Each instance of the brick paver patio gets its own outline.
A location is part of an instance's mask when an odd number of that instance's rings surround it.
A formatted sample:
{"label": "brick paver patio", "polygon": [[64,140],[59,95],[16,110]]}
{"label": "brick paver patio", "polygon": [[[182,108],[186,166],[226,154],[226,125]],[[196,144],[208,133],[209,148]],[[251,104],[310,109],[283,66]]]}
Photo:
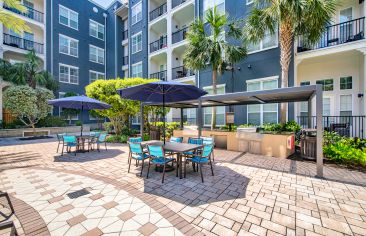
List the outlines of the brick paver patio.
{"label": "brick paver patio", "polygon": [[[92,235],[108,234],[113,235],[235,235],[366,235],[366,174],[327,166],[324,171],[326,179],[315,179],[315,164],[288,160],[282,160],[228,151],[216,150],[214,168],[215,176],[211,176],[208,165],[204,170],[205,183],[201,183],[200,176],[189,167],[186,179],[176,178],[174,172],[167,174],[165,183],[161,185],[161,174],[153,171],[150,178],[146,179],[145,168],[143,177],[139,177],[140,167],[131,166],[131,172],[127,174],[127,159],[128,149],[126,145],[109,145],[109,150],[105,151],[63,156],[56,154],[57,143],[53,140],[24,143],[10,138],[0,142],[0,190],[10,192],[16,201],[20,201],[40,214],[42,220],[38,219],[39,224],[45,224],[50,235],[81,235],[85,233]],[[32,229],[25,222],[33,219],[24,219],[18,210],[17,216],[23,228],[20,232],[27,232]],[[69,194],[82,189],[79,196]]]}

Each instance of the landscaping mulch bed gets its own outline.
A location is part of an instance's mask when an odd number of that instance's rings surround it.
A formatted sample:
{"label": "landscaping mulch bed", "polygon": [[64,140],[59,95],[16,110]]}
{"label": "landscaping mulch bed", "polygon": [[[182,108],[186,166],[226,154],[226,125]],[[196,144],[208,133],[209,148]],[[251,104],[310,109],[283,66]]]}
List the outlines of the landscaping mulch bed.
{"label": "landscaping mulch bed", "polygon": [[45,139],[50,139],[54,137],[48,136],[43,135],[41,136],[37,136],[27,137],[19,138],[19,140],[24,141],[34,140]]}

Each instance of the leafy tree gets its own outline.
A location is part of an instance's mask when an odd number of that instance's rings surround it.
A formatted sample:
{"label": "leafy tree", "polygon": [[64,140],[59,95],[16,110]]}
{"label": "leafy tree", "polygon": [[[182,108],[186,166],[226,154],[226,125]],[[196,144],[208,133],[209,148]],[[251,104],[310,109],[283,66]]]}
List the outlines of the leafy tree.
{"label": "leafy tree", "polygon": [[28,86],[25,85],[21,86],[12,86],[5,91],[4,96],[4,105],[6,109],[7,109],[27,126],[33,127],[33,131],[35,131],[35,125],[40,119],[44,118],[51,112],[52,106],[48,105],[47,101],[54,98],[53,93],[49,90],[42,88],[38,88],[34,89]]}
{"label": "leafy tree", "polygon": [[[69,120],[69,124],[71,124],[72,118],[72,117],[77,115],[81,112],[80,111],[79,109],[65,108],[63,108],[62,111],[62,116],[63,116]],[[64,94],[64,98],[65,97],[77,96],[77,93],[73,92],[67,92]]]}
{"label": "leafy tree", "polygon": [[[211,66],[212,72],[212,82],[213,94],[217,94],[217,79],[218,73],[222,73],[226,66],[227,65],[235,63],[246,57],[246,48],[243,46],[239,46],[228,43],[223,36],[222,32],[227,32],[227,35],[232,38],[237,39],[241,38],[242,34],[237,25],[239,22],[230,22],[225,14],[220,14],[215,7],[212,9],[208,10],[205,16],[205,22],[200,19],[191,24],[190,29],[187,34],[188,46],[184,55],[184,63],[187,68],[194,70],[200,70]],[[216,107],[212,107],[212,112],[211,129],[214,129],[216,125]],[[206,26],[210,29],[205,30]]]}
{"label": "leafy tree", "polygon": [[[308,44],[314,44],[320,39],[326,28],[326,26],[331,20],[335,13],[335,9],[337,4],[337,0],[256,0],[255,5],[250,14],[245,27],[245,39],[251,43],[257,43],[264,38],[267,32],[274,34],[277,28],[279,29],[279,40],[281,52],[280,58],[281,70],[281,87],[288,87],[288,81],[289,67],[292,55],[292,49],[294,45],[294,39],[298,36],[302,36],[306,40]],[[281,103],[281,123],[285,123],[287,115],[287,104]]]}
{"label": "leafy tree", "polygon": [[[29,25],[28,27],[25,21],[24,21],[20,18],[12,14],[7,12],[3,9],[1,7],[0,12],[0,23],[2,23],[6,28],[11,29],[17,33],[21,33],[25,31],[31,32],[30,31]],[[1,0],[1,2],[7,6],[16,10],[22,13],[26,13],[27,12],[27,8],[26,7],[22,5],[20,0]]]}
{"label": "leafy tree", "polygon": [[134,78],[130,78],[124,79],[116,78],[118,79],[106,80],[97,80],[85,87],[87,96],[107,103],[113,106],[109,109],[103,110],[94,110],[98,115],[109,118],[114,127],[116,134],[119,135],[122,133],[122,128],[128,126],[129,122],[129,117],[135,115],[139,112],[140,106],[139,102],[130,100],[122,99],[118,93],[117,94],[117,89],[119,89],[137,85],[152,82],[158,80],[152,79]]}

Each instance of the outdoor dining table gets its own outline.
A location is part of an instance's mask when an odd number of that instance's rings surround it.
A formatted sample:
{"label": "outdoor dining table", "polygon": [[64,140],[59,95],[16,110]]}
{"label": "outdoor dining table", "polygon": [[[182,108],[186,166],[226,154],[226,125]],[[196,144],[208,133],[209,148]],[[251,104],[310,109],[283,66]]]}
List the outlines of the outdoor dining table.
{"label": "outdoor dining table", "polygon": [[179,175],[180,179],[182,179],[182,159],[183,153],[197,150],[203,148],[203,145],[199,145],[193,144],[184,143],[166,142],[165,144],[161,141],[156,140],[153,140],[149,141],[145,141],[140,144],[144,147],[148,145],[156,145],[163,146],[164,151],[173,153],[177,154],[177,160],[179,168],[178,167]]}
{"label": "outdoor dining table", "polygon": [[79,148],[78,152],[84,152],[89,151],[85,149],[85,143],[90,141],[91,139],[95,137],[96,136],[88,135],[78,135],[76,136]]}

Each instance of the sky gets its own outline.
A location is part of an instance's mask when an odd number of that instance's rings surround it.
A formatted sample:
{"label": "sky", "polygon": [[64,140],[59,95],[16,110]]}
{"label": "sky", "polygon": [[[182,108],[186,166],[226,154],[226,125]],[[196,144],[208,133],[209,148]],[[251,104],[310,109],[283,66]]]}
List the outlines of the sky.
{"label": "sky", "polygon": [[113,0],[92,0],[94,1],[101,5],[105,7],[108,7]]}

